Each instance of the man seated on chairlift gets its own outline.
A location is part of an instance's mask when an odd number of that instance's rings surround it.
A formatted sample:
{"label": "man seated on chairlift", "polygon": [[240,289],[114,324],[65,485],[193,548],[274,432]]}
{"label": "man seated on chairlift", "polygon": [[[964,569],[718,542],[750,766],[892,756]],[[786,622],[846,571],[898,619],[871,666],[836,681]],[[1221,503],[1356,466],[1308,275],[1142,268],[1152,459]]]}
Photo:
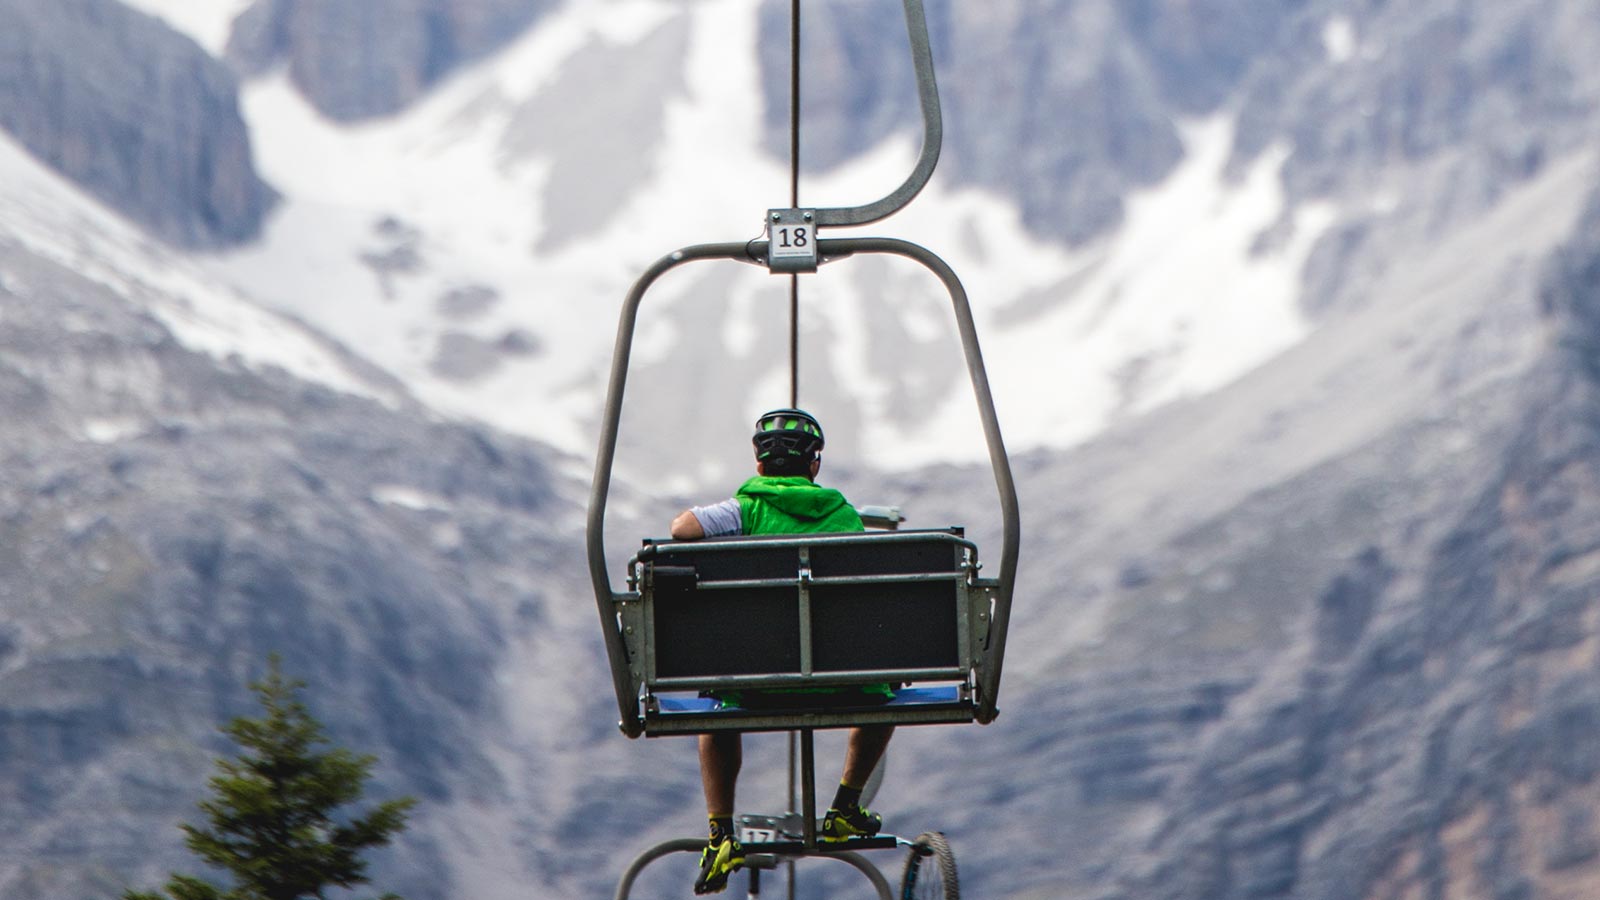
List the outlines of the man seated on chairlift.
{"label": "man seated on chairlift", "polygon": [[[863,532],[860,516],[839,491],[814,484],[825,439],[816,418],[799,409],[778,409],[760,416],[753,437],[757,474],[739,487],[734,497],[715,504],[688,509],[672,520],[670,534],[675,541],[733,535]],[[742,866],[745,854],[732,829],[735,787],[742,759],[741,735],[737,732],[716,732],[699,737],[699,756],[710,831],[695,885],[696,895],[722,891],[730,874]],[[860,806],[862,788],[883,755],[894,726],[864,726],[850,731],[841,783],[819,832],[822,842],[835,842],[878,833],[882,818]],[[735,705],[774,707],[822,702],[816,695],[843,691],[867,693],[880,703],[894,697],[890,684],[855,687],[729,692],[718,698]],[[802,700],[796,693],[810,694]]]}

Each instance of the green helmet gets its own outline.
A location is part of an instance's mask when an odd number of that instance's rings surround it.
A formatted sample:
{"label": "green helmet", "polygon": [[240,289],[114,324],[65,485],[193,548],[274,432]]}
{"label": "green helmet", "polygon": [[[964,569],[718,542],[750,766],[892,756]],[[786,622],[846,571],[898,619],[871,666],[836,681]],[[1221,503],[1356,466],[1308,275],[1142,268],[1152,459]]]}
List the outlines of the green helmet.
{"label": "green helmet", "polygon": [[825,446],[823,433],[817,419],[800,409],[784,408],[765,413],[757,420],[752,440],[758,462],[778,462],[782,467],[790,460],[807,463]]}

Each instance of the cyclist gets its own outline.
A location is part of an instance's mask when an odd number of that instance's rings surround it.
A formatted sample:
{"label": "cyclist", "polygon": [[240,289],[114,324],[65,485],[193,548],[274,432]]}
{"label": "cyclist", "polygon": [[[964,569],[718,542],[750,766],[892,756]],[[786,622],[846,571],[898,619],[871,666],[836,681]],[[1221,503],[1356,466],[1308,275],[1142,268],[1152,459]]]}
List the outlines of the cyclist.
{"label": "cyclist", "polygon": [[[670,536],[676,540],[735,535],[863,531],[860,517],[839,491],[817,485],[814,480],[820,468],[824,437],[818,421],[803,410],[788,408],[770,411],[758,418],[753,439],[757,474],[740,486],[732,498],[707,506],[696,506],[682,512],[671,523]],[[741,735],[737,732],[717,732],[699,737],[699,757],[710,831],[694,887],[696,895],[723,891],[730,874],[742,866],[745,855],[732,826],[736,782],[742,760]],[[893,726],[866,726],[851,730],[840,785],[819,832],[824,843],[877,834],[882,818],[860,806],[861,790],[880,760],[892,734]],[[732,705],[779,707],[796,703],[796,694],[810,694],[803,702],[818,702],[816,695],[858,691],[866,696],[849,695],[847,702],[885,702],[894,696],[890,684],[841,689],[818,688],[771,691],[724,692],[717,698]]]}

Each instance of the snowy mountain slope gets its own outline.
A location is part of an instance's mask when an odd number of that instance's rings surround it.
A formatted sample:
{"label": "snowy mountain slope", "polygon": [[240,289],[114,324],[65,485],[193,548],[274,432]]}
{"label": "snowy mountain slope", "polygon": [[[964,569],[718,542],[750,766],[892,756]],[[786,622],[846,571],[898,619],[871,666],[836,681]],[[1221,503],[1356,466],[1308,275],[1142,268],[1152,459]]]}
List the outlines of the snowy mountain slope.
{"label": "snowy mountain slope", "polygon": [[[1133,548],[1176,539],[1184,531],[1249,503],[1254,495],[1335,463],[1410,425],[1439,431],[1433,453],[1468,455],[1474,439],[1468,422],[1479,396],[1524,376],[1553,345],[1537,301],[1541,264],[1567,238],[1584,207],[1600,161],[1592,152],[1551,165],[1545,175],[1510,196],[1491,215],[1444,235],[1428,250],[1372,288],[1384,300],[1331,319],[1297,347],[1214,394],[1114,428],[1073,458],[1069,506],[1093,511],[1093,522],[1064,529],[1061,521],[1042,522],[1044,535],[1034,534],[1042,581],[1070,583],[1073,601],[1041,612],[1061,626],[1023,635],[1022,670],[1037,666],[1041,678],[1067,654],[1083,656],[1087,645],[1111,644],[1111,657],[1127,624],[1149,614],[1149,609],[1128,601],[1128,568],[1158,570],[1180,563],[1140,558]],[[1369,535],[1360,528],[1314,548],[1337,558],[1354,558]],[[1048,546],[1075,545],[1071,569],[1052,559]],[[1219,614],[1226,600],[1197,601],[1194,608]],[[1408,460],[1406,466],[1442,465],[1437,459]],[[1232,583],[1223,577],[1220,594]]]}
{"label": "snowy mountain slope", "polygon": [[[349,126],[324,121],[277,75],[251,82],[243,100],[260,171],[284,197],[261,242],[196,260],[238,290],[317,326],[390,372],[433,407],[588,454],[619,300],[647,262],[681,244],[755,237],[761,210],[787,197],[785,164],[764,154],[755,53],[758,15],[749,3],[569,3],[498,54],[454,76],[415,107],[390,119]],[[1028,235],[1008,202],[978,190],[949,188],[938,178],[906,212],[869,230],[920,241],[956,266],[973,299],[1008,442],[1017,449],[1070,446],[1123,416],[1225,383],[1303,336],[1296,276],[1311,246],[1338,215],[1331,206],[1286,210],[1275,177],[1284,153],[1268,154],[1242,180],[1225,176],[1228,122],[1214,117],[1185,131],[1186,161],[1166,181],[1131,199],[1125,226],[1103,240],[1071,252]],[[982,446],[938,283],[903,264],[852,260],[803,279],[802,399],[834,423],[839,457],[882,469],[981,458]],[[785,284],[754,269],[707,270],[672,275],[646,300],[636,390],[626,427],[648,433],[689,420],[722,453],[675,457],[693,481],[728,478],[746,467],[738,448],[747,417],[787,399]],[[909,171],[914,148],[893,137],[859,159],[802,184],[802,202],[845,206],[882,196]],[[169,19],[215,48],[215,24],[169,8]],[[1258,238],[1274,225],[1291,236],[1262,250]]]}
{"label": "snowy mountain slope", "polygon": [[[1373,302],[1341,310],[1296,347],[1223,389],[1126,422],[1065,453],[1030,454],[1017,461],[1027,493],[1019,613],[1028,625],[1011,633],[1001,718],[990,730],[895,738],[924,768],[950,770],[949,792],[893,777],[880,803],[903,816],[937,816],[950,835],[1005,850],[969,856],[961,873],[1001,897],[1386,898],[1434,885],[1440,896],[1468,896],[1479,879],[1503,878],[1533,885],[1532,896],[1588,896],[1594,857],[1556,849],[1592,841],[1591,823],[1570,821],[1552,838],[1541,823],[1587,803],[1596,783],[1589,768],[1543,770],[1558,743],[1549,731],[1586,727],[1593,697],[1570,692],[1593,681],[1596,591],[1594,357],[1596,157],[1591,151],[1556,161],[1483,217],[1428,236],[1386,234],[1417,253],[1371,286]],[[936,519],[989,488],[985,472],[938,469],[907,481],[908,504]],[[1470,836],[1449,845],[1450,871],[1419,863],[1418,853],[1460,828]],[[1016,761],[1005,777],[972,777],[970,763],[990,752]],[[1487,847],[1516,847],[1474,868]],[[1580,308],[1581,326],[1552,311]],[[1479,825],[1500,814],[1506,835]],[[993,531],[977,531],[979,546],[993,546]],[[1404,861],[1384,847],[1405,845]]]}
{"label": "snowy mountain slope", "polygon": [[276,368],[347,393],[373,398],[395,407],[407,401],[404,386],[325,336],[222,285],[185,257],[107,209],[70,182],[41,165],[5,134],[0,132],[0,236],[124,295],[161,320],[188,347],[220,358],[237,357],[259,368]]}

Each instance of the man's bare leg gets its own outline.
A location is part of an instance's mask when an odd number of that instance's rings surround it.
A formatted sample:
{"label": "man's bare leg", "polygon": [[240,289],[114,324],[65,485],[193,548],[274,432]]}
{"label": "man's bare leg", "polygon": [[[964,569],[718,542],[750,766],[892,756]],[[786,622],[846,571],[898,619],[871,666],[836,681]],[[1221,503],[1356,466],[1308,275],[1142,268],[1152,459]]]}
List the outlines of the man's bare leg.
{"label": "man's bare leg", "polygon": [[852,729],[848,739],[844,772],[830,809],[823,822],[822,839],[829,842],[846,840],[852,837],[868,836],[878,833],[882,823],[881,817],[863,809],[860,802],[862,790],[882,757],[893,731],[893,726],[863,726]]}
{"label": "man's bare leg", "polygon": [[736,782],[742,762],[742,741],[738,732],[719,732],[700,736],[699,746],[702,780],[709,820],[708,844],[701,854],[700,870],[694,885],[695,895],[719,892],[724,889],[731,874],[743,866],[745,857],[733,831],[732,820]]}
{"label": "man's bare leg", "polygon": [[852,729],[848,738],[842,781],[844,785],[859,790],[864,787],[883,755],[894,730],[892,725],[863,726]]}
{"label": "man's bare leg", "polygon": [[708,816],[713,819],[733,816],[736,782],[742,763],[742,745],[740,733],[735,732],[718,732],[699,735],[699,754],[703,788]]}

